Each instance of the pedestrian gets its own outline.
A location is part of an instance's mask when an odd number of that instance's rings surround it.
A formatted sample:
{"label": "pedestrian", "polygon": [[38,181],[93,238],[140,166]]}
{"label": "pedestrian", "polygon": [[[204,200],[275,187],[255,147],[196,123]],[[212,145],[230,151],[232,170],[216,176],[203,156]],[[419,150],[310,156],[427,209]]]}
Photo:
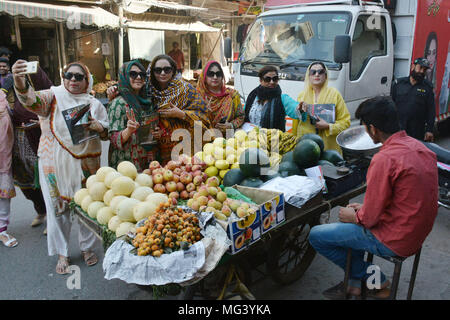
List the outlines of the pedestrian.
{"label": "pedestrian", "polygon": [[11,207],[11,198],[15,197],[15,190],[12,175],[12,152],[14,136],[12,124],[8,111],[8,104],[6,98],[6,94],[0,90],[0,239],[5,247],[13,247],[17,246],[18,242],[14,237],[7,233],[7,229],[9,224],[10,211]]}
{"label": "pedestrian", "polygon": [[143,119],[148,115],[154,114],[153,119],[148,117],[148,121],[155,122],[153,126],[155,130],[152,133],[154,139],[159,138],[157,131],[158,127],[158,119],[156,109],[150,100],[147,95],[146,81],[147,77],[146,70],[137,60],[133,60],[124,64],[119,71],[118,96],[111,101],[108,108],[110,149],[109,150],[109,166],[116,168],[119,163],[123,161],[130,161],[135,164],[136,168],[140,172],[149,167],[149,163],[153,160],[156,160],[157,146],[149,146],[143,145],[141,140],[148,138],[148,132],[146,137],[140,137],[138,130],[144,125]]}
{"label": "pedestrian", "polygon": [[[15,95],[14,103],[11,109],[11,116],[14,130],[13,167],[14,184],[19,187],[26,198],[33,202],[34,208],[37,214],[31,224],[32,227],[36,227],[45,222],[46,213],[45,202],[39,185],[38,164],[38,158],[37,154],[41,132],[38,116],[34,113],[28,110],[20,103],[19,99]],[[53,85],[45,72],[39,67],[36,74],[29,74],[30,85],[37,91],[49,89]],[[46,234],[46,228],[43,233]]]}
{"label": "pedestrian", "polygon": [[[337,135],[341,132],[350,127],[350,114],[346,106],[344,99],[337,89],[328,86],[328,70],[323,62],[318,61],[310,64],[306,72],[304,90],[299,94],[298,99],[301,106],[301,110],[306,117],[306,121],[293,120],[293,133],[300,137],[306,134],[313,133],[320,135],[324,142],[324,150],[333,149],[341,153],[342,151],[336,140]],[[312,117],[307,111],[308,105],[316,105],[319,104],[329,104],[334,105],[334,113],[335,123],[325,121],[325,119]]]}
{"label": "pedestrian", "polygon": [[[437,213],[438,179],[436,164],[436,155],[418,141],[406,135],[406,132],[399,128],[396,106],[390,97],[376,97],[363,102],[356,111],[356,117],[361,120],[373,142],[383,144],[379,152],[373,156],[367,175],[367,187],[363,204],[352,203],[339,211],[339,222],[316,226],[311,229],[309,241],[317,252],[345,270],[347,249],[352,248],[352,258],[348,293],[358,297],[361,293],[361,286],[373,272],[367,272],[370,264],[364,261],[365,250],[377,255],[407,257],[415,254],[421,247],[425,239],[432,229]],[[389,297],[389,282],[381,271],[378,289],[369,290],[369,296],[380,298]],[[325,297],[332,299],[344,299],[343,282],[323,292]]]}
{"label": "pedestrian", "polygon": [[[23,106],[38,115],[40,119],[42,134],[39,145],[39,168],[40,184],[46,205],[48,235],[47,239],[49,256],[58,255],[56,270],[57,274],[66,274],[70,272],[69,265],[68,245],[72,224],[70,216],[69,202],[82,185],[82,179],[96,173],[100,166],[101,144],[98,137],[75,144],[68,126],[63,115],[63,111],[82,105],[90,105],[89,130],[98,132],[101,139],[107,140],[108,136],[107,130],[108,126],[107,111],[101,103],[89,94],[93,84],[93,79],[87,67],[79,62],[69,64],[64,69],[62,84],[49,90],[36,91],[31,87],[22,73],[26,70],[26,61],[18,60],[12,67],[16,95]],[[84,261],[89,266],[95,265],[99,260],[92,250],[97,237],[83,224],[79,223],[79,244]]]}
{"label": "pedestrian", "polygon": [[[172,140],[174,132],[178,129],[184,129],[189,135],[189,137],[183,137],[183,144],[188,150],[184,149],[184,153],[193,156],[195,149],[194,144],[197,140],[194,136],[194,129],[195,123],[201,124],[202,134],[200,141],[203,143],[203,130],[211,129],[210,116],[209,111],[205,102],[195,88],[189,83],[183,80],[175,78],[175,72],[177,67],[176,63],[170,56],[164,55],[160,55],[154,58],[148,69],[149,77],[148,87],[150,96],[157,107],[162,133],[159,140],[159,148],[162,165],[166,163],[172,158],[172,150],[180,142]],[[189,138],[190,141],[184,141],[185,138]]]}
{"label": "pedestrian", "polygon": [[280,86],[279,85],[279,77],[278,68],[274,66],[269,65],[261,68],[258,73],[260,85],[251,91],[247,98],[245,106],[245,121],[262,128],[271,129],[276,129],[286,132],[286,115],[294,119],[298,119],[296,111],[299,104],[287,94],[283,94]]}
{"label": "pedestrian", "polygon": [[237,129],[241,127],[244,122],[245,115],[239,94],[235,89],[227,88],[225,84],[224,73],[220,64],[216,61],[209,61],[203,71],[200,75],[198,81],[197,90],[206,102],[210,111],[211,117],[211,123],[212,127],[218,129],[225,135],[227,129]]}
{"label": "pedestrian", "polygon": [[13,86],[13,77],[10,71],[10,63],[8,58],[4,57],[0,57],[0,89],[6,94],[9,105],[12,105],[14,101]]}
{"label": "pedestrian", "polygon": [[430,66],[429,61],[424,58],[416,58],[411,66],[410,76],[397,79],[393,82],[391,93],[392,98],[395,102],[398,109],[399,120],[401,129],[406,131],[408,135],[419,140],[430,142],[434,140],[433,130],[436,111],[435,108],[435,98],[432,85],[429,81],[425,79],[425,75]]}
{"label": "pedestrian", "polygon": [[177,42],[173,42],[172,47],[173,45],[173,49],[167,54],[176,62],[176,74],[177,74],[181,75],[184,69],[185,59],[184,60],[184,55],[182,51],[179,47],[179,43]]}

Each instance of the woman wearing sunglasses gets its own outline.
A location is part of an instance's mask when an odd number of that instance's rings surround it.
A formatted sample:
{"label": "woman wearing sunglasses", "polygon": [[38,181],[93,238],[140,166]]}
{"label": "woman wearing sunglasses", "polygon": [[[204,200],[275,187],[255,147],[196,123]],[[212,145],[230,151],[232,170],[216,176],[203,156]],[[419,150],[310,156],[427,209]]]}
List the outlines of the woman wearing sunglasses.
{"label": "woman wearing sunglasses", "polygon": [[285,132],[286,126],[285,115],[295,119],[298,119],[296,112],[299,103],[286,94],[282,94],[281,88],[278,83],[279,82],[278,69],[273,66],[265,66],[259,70],[258,74],[260,81],[260,85],[251,92],[248,97],[245,106],[245,122],[249,122],[260,127],[268,129],[277,129]]}
{"label": "woman wearing sunglasses", "polygon": [[[164,55],[159,55],[153,59],[148,71],[150,75],[148,84],[149,94],[156,105],[160,117],[161,135],[158,135],[159,141],[160,156],[163,165],[171,159],[172,150],[180,141],[172,141],[172,135],[176,129],[186,129],[190,135],[191,156],[196,148],[194,148],[194,142],[199,139],[194,139],[194,122],[200,123],[202,127],[202,131],[211,128],[209,112],[205,102],[193,86],[181,79],[176,79],[176,63],[170,56]],[[190,150],[183,150],[186,154]],[[203,146],[196,146],[200,148]]]}
{"label": "woman wearing sunglasses", "polygon": [[206,66],[200,76],[198,81],[197,90],[206,102],[210,111],[212,127],[221,130],[224,135],[227,129],[236,129],[241,127],[244,122],[245,115],[239,94],[236,90],[228,88],[225,85],[224,73],[220,64],[216,61],[210,61]]}
{"label": "woman wearing sunglasses", "polygon": [[[323,62],[312,62],[306,71],[304,91],[300,92],[298,99],[300,110],[307,116],[306,121],[301,123],[297,120],[293,120],[293,133],[300,137],[309,133],[316,133],[320,135],[324,142],[324,149],[333,149],[342,153],[341,149],[336,141],[336,136],[341,132],[350,126],[350,115],[343,98],[337,89],[328,86],[328,71]],[[314,104],[331,104],[335,106],[335,123],[327,122],[318,115],[317,119],[312,119],[308,113],[308,106]]]}
{"label": "woman wearing sunglasses", "polygon": [[138,171],[141,172],[148,167],[150,162],[154,159],[157,150],[151,146],[146,146],[145,143],[148,138],[148,132],[146,137],[139,135],[140,131],[147,125],[155,129],[152,133],[157,134],[157,117],[153,116],[156,112],[151,102],[148,98],[145,86],[147,77],[145,69],[137,59],[124,64],[119,71],[118,91],[118,96],[111,101],[108,108],[110,146],[109,151],[109,166],[116,168],[119,163],[123,161],[130,161],[135,164]]}
{"label": "woman wearing sunglasses", "polygon": [[[79,62],[69,64],[63,71],[63,83],[59,86],[53,86],[49,90],[35,91],[28,83],[23,73],[26,69],[26,60],[17,60],[12,69],[16,94],[20,102],[25,108],[39,116],[42,131],[38,151],[40,184],[44,198],[47,212],[47,238],[49,255],[59,255],[55,271],[59,274],[65,274],[70,273],[69,267],[68,246],[72,224],[70,216],[69,203],[76,191],[82,188],[82,180],[90,175],[95,174],[100,166],[101,144],[100,138],[107,141],[108,135],[107,131],[108,125],[107,113],[102,103],[89,94],[93,84],[93,79],[87,67]],[[83,141],[75,144],[64,115],[68,116],[71,108],[89,104],[90,117],[87,126],[90,130],[98,132],[99,137]],[[98,258],[92,250],[96,242],[96,235],[79,222],[79,244],[84,261],[90,267],[98,262]]]}

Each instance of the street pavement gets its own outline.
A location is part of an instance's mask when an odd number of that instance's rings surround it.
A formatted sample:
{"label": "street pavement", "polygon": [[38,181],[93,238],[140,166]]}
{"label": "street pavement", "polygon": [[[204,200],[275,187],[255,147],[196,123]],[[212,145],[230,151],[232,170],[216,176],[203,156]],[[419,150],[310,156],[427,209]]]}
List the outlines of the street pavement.
{"label": "street pavement", "polygon": [[[55,271],[57,256],[48,257],[46,237],[43,233],[45,224],[34,228],[30,226],[35,214],[32,203],[26,199],[17,187],[17,195],[12,201],[12,213],[8,231],[18,239],[19,245],[14,248],[7,248],[0,244],[0,300],[48,300],[109,300],[113,299],[126,300],[138,300],[153,299],[151,292],[139,288],[133,284],[128,284],[120,280],[105,280],[102,268],[103,248],[99,241],[95,249],[99,257],[99,263],[92,267],[87,267],[82,260],[78,244],[78,223],[73,224],[70,243],[70,253],[71,264],[80,267],[80,290],[76,287],[70,275],[60,276]],[[424,243],[414,290],[413,299],[428,300],[450,300],[450,236],[450,211],[439,207],[439,212],[432,231]],[[257,299],[290,300],[323,300],[321,292],[343,280],[343,271],[320,255],[316,255],[315,259],[302,278],[289,285],[282,286],[267,278],[255,282],[249,289]],[[397,299],[406,299],[413,258],[408,258],[403,264]],[[375,257],[373,262],[378,264],[388,277],[393,277],[393,264]],[[437,143],[450,150],[450,137],[440,139]],[[103,147],[102,165],[106,164],[107,158],[108,142]],[[331,222],[337,221],[338,207],[331,210]],[[362,202],[363,194],[351,201]],[[169,296],[164,299],[177,299]]]}

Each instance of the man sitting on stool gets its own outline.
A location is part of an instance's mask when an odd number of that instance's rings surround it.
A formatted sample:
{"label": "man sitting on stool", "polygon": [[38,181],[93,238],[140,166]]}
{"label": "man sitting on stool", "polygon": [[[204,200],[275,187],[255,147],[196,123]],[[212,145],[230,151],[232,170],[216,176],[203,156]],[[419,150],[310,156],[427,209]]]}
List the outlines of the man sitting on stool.
{"label": "man sitting on stool", "polygon": [[[363,102],[356,111],[356,118],[361,120],[374,143],[383,143],[380,151],[373,156],[367,174],[367,187],[363,204],[353,203],[344,208],[340,208],[339,215],[340,222],[316,226],[311,229],[309,240],[316,251],[340,267],[345,270],[347,249],[352,248],[352,260],[348,294],[358,297],[361,293],[361,281],[365,284],[373,272],[368,271],[370,263],[364,261],[365,251],[381,256],[396,256],[407,257],[416,253],[432,229],[437,212],[438,179],[435,154],[429,150],[419,141],[407,135],[405,131],[400,131],[396,107],[391,97],[376,97]],[[383,298],[389,295],[389,282],[384,274],[380,271],[379,288],[369,291],[368,295]],[[324,296],[330,299],[345,299],[343,282],[323,292]]]}

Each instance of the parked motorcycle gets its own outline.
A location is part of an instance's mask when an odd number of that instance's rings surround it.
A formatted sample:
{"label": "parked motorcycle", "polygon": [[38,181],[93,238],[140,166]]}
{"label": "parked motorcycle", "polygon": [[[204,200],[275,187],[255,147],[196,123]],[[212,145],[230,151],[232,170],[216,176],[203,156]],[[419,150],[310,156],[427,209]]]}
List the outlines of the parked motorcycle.
{"label": "parked motorcycle", "polygon": [[450,210],[450,151],[434,143],[427,142],[423,142],[425,146],[435,153],[437,157],[438,177],[439,188],[439,192],[438,205]]}

